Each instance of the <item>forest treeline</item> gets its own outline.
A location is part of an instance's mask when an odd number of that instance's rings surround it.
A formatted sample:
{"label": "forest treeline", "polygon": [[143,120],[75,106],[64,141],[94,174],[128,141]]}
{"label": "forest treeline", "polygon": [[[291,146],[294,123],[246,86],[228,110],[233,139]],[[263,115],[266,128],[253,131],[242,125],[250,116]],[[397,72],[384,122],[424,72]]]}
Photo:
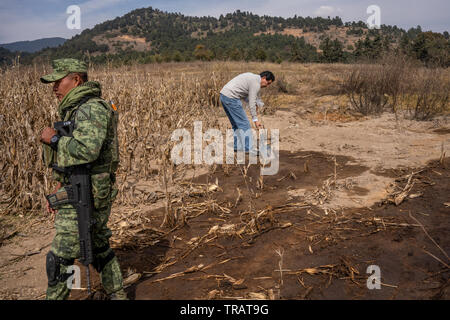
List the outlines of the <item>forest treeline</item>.
{"label": "forest treeline", "polygon": [[[20,53],[20,63],[28,63],[46,61],[62,57],[71,57],[88,60],[92,63],[145,63],[179,61],[208,60],[265,61],[280,63],[284,61],[303,62],[350,63],[362,60],[375,60],[387,52],[401,53],[419,60],[428,66],[448,67],[450,63],[450,50],[449,33],[423,32],[420,26],[406,30],[393,26],[382,25],[380,29],[368,29],[364,22],[343,22],[341,18],[303,17],[296,16],[289,18],[256,15],[249,12],[238,11],[218,17],[191,17],[176,13],[164,12],[150,7],[135,10],[123,16],[97,25],[91,29],[87,29],[58,47],[45,49],[33,54],[13,52],[0,48],[0,64],[12,63]],[[304,37],[282,34],[285,29],[297,29],[309,34],[317,33],[320,43],[317,47],[307,41]],[[134,38],[144,38],[150,48],[138,51],[136,43],[114,41],[121,36],[128,36]],[[328,35],[328,30],[343,29],[343,41]],[[345,39],[355,38],[359,39],[351,43]]]}

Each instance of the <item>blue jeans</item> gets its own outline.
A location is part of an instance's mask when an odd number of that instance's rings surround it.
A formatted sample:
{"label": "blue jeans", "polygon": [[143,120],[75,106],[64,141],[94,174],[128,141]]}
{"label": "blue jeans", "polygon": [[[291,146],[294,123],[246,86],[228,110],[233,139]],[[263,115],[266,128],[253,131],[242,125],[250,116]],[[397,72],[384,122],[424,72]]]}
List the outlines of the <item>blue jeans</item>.
{"label": "blue jeans", "polygon": [[[225,111],[231,123],[232,127],[234,131],[234,151],[240,151],[244,150],[247,152],[252,150],[252,132],[251,127],[246,114],[243,108],[242,103],[239,99],[234,99],[220,94],[220,100]],[[242,147],[244,139],[245,139],[245,148]]]}

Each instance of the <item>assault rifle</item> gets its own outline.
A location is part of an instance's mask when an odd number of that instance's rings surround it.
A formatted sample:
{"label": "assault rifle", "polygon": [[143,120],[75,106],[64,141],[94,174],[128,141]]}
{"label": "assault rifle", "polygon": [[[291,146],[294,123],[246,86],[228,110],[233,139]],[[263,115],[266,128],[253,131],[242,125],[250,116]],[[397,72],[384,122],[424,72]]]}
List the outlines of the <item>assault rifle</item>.
{"label": "assault rifle", "polygon": [[[79,261],[86,267],[88,293],[91,294],[90,285],[90,274],[89,265],[93,263],[93,253],[92,228],[94,223],[93,216],[94,206],[90,173],[90,164],[80,165],[65,168],[60,168],[54,165],[53,169],[63,172],[69,176],[70,187],[72,190],[71,200],[70,202],[76,210],[77,214],[80,250],[80,257]],[[63,121],[59,122],[55,122],[54,127],[58,135],[63,136],[73,137],[74,123],[73,121]]]}

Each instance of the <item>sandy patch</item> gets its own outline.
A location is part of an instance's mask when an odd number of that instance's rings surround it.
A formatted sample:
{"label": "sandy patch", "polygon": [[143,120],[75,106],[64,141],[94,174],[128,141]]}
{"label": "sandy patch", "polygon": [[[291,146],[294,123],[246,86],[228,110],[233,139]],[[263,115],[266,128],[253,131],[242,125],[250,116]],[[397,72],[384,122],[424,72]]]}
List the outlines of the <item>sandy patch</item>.
{"label": "sandy patch", "polygon": [[[325,208],[360,207],[368,207],[386,198],[386,188],[395,179],[378,175],[375,173],[389,169],[405,167],[418,167],[425,166],[431,159],[439,159],[442,153],[450,154],[450,135],[443,129],[436,131],[436,127],[448,124],[448,119],[443,119],[439,122],[421,122],[401,119],[397,121],[394,115],[386,113],[379,117],[369,117],[359,121],[341,122],[328,121],[324,120],[318,121],[311,120],[290,111],[278,111],[272,116],[264,116],[264,123],[267,128],[280,128],[280,149],[293,152],[302,151],[309,151],[324,152],[331,155],[351,156],[355,160],[346,164],[363,165],[371,169],[358,176],[349,178],[344,181],[337,178],[337,189],[333,191],[333,198],[326,203],[320,205]],[[301,195],[302,190],[291,190],[292,195]],[[342,188],[338,186],[348,185],[350,178],[352,189]],[[355,193],[354,189],[367,192]]]}

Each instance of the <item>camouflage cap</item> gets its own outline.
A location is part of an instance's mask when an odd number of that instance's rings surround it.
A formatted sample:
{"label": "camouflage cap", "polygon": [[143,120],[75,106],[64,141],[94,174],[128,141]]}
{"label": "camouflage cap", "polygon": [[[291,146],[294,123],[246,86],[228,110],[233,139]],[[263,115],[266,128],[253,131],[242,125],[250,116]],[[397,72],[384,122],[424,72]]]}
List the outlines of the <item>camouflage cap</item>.
{"label": "camouflage cap", "polygon": [[67,58],[63,59],[58,59],[53,61],[52,65],[53,69],[53,73],[44,76],[40,78],[41,82],[45,83],[49,83],[57,81],[62,79],[70,73],[87,73],[87,64],[82,61],[76,59]]}

